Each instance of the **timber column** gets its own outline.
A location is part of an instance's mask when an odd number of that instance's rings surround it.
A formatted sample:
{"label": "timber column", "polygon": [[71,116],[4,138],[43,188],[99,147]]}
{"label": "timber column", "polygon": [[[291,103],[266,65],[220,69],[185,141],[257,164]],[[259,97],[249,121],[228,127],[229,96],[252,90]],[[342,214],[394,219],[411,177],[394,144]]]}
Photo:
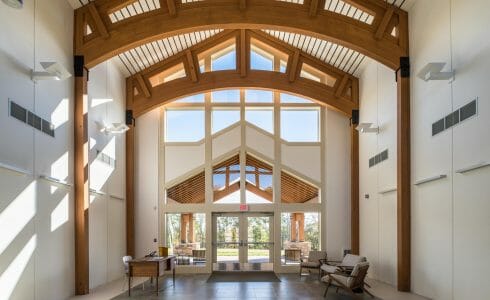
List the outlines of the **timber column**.
{"label": "timber column", "polygon": [[74,60],[75,86],[74,105],[74,173],[75,180],[74,184],[75,190],[75,288],[76,295],[84,295],[89,293],[89,210],[89,195],[88,176],[89,172],[88,157],[88,106],[87,91],[88,71],[85,67],[84,62],[84,56],[75,55]]}

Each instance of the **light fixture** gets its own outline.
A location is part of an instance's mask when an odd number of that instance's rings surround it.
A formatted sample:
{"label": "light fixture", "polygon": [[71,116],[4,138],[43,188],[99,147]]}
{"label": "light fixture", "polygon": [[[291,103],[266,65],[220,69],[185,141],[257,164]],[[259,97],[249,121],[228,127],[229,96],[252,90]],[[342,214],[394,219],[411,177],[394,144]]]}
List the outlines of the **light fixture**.
{"label": "light fixture", "polygon": [[13,8],[17,9],[21,9],[23,6],[23,0],[2,0],[5,4]]}
{"label": "light fixture", "polygon": [[356,127],[356,131],[357,130],[362,133],[379,133],[379,127],[372,127],[373,123],[361,123]]}
{"label": "light fixture", "polygon": [[63,66],[60,64],[56,62],[40,62],[41,65],[45,71],[43,72],[36,71],[32,70],[32,80],[36,82],[40,80],[63,80],[68,78],[72,76],[70,72]]}
{"label": "light fixture", "polygon": [[425,81],[434,80],[452,80],[454,77],[454,72],[453,70],[445,72],[441,72],[444,67],[447,63],[428,63],[417,75],[419,78]]}
{"label": "light fixture", "polygon": [[105,125],[105,123],[103,123],[96,121],[97,126],[99,131],[106,134],[122,134],[129,130],[130,128],[126,124],[122,123],[112,123],[112,125]]}

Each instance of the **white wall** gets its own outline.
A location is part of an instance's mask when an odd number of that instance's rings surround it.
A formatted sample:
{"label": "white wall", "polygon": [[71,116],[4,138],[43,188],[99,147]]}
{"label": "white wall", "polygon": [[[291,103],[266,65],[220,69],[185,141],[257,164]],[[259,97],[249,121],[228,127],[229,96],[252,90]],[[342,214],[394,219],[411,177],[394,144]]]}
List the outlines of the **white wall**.
{"label": "white wall", "polygon": [[[30,73],[32,69],[41,70],[40,61],[57,61],[72,70],[73,10],[65,0],[37,0],[25,2],[23,10],[14,10],[0,3],[0,75],[0,162],[27,170],[32,175],[22,175],[0,168],[0,299],[65,299],[74,293],[74,249],[73,194],[71,189],[53,185],[37,177],[42,174],[73,182],[72,166],[73,152],[73,124],[71,120],[73,104],[73,80],[32,83]],[[8,115],[8,102],[9,98],[55,124],[55,139],[24,124]]]}
{"label": "white wall", "polygon": [[[393,71],[375,62],[371,61],[364,69],[360,79],[360,123],[370,122],[381,128],[379,134],[369,133],[359,135],[360,193],[360,253],[366,256],[371,264],[369,276],[391,284],[396,284],[396,192],[381,194],[379,192],[396,187],[396,83]],[[370,168],[368,164],[370,158],[386,149],[388,149],[388,159]],[[364,197],[369,194],[369,198]]]}
{"label": "white wall", "polygon": [[326,210],[323,215],[327,218],[326,227],[323,231],[326,236],[326,248],[329,259],[338,260],[343,257],[342,249],[350,249],[351,241],[350,194],[351,174],[350,170],[351,154],[350,120],[347,117],[335,111],[326,109],[326,147],[326,183],[325,187],[326,191]]}
{"label": "white wall", "polygon": [[[89,118],[88,122],[90,142],[89,160],[90,166],[90,175],[89,180],[91,189],[102,193],[102,195],[91,192],[90,198],[89,221],[89,243],[90,275],[89,286],[93,288],[119,278],[123,275],[122,256],[126,255],[125,214],[125,135],[119,135],[107,134],[100,132],[100,124],[124,123],[125,109],[125,79],[112,59],[95,67],[90,70],[88,86],[89,112]],[[114,165],[108,164],[97,157],[98,151],[116,160]]]}
{"label": "white wall", "polygon": [[[74,294],[74,197],[72,188],[53,184],[38,177],[46,175],[73,183],[73,78],[63,81],[44,81],[34,84],[30,78],[31,69],[41,70],[40,61],[57,61],[71,71],[73,63],[73,10],[66,0],[37,0],[26,1],[22,10],[14,10],[0,2],[0,26],[2,30],[0,37],[0,162],[26,170],[30,175],[22,175],[0,167],[0,299],[66,299]],[[117,137],[111,147],[106,147],[112,137],[97,133],[93,120],[124,121],[124,80],[115,66],[105,62],[91,72],[89,103],[89,135],[96,144],[91,143],[90,162],[94,163],[96,149],[102,150],[117,160],[116,168],[100,182],[98,189],[106,193],[104,197],[93,199],[89,210],[90,232],[90,286],[93,287],[122,276],[123,272],[120,257],[125,251],[124,201],[109,197],[111,195],[124,198],[124,138]],[[21,105],[55,125],[55,139],[24,124],[8,115],[8,99]],[[92,108],[93,98],[105,98],[113,100]],[[94,176],[90,176],[91,186],[95,183]]]}
{"label": "white wall", "polygon": [[[412,182],[437,175],[447,175],[447,178],[417,186],[412,185],[412,292],[434,299],[486,299],[490,291],[488,284],[490,261],[488,254],[490,250],[490,203],[487,198],[490,193],[490,168],[485,168],[461,175],[456,170],[482,162],[490,162],[490,142],[487,129],[489,125],[490,106],[487,74],[490,66],[490,42],[487,36],[487,29],[490,24],[489,1],[436,0],[431,1],[417,1],[410,9],[410,34],[412,124]],[[361,253],[367,256],[373,266],[370,276],[396,285],[396,193],[376,194],[380,190],[396,186],[396,88],[393,71],[372,62],[364,71],[361,77],[361,122],[374,122],[380,125],[380,135],[360,135],[360,171]],[[431,124],[471,101],[478,97],[478,116],[468,120],[435,136],[431,136]],[[442,81],[423,82],[414,75],[429,62],[445,62],[457,71],[454,82]],[[390,152],[388,160],[372,168],[368,168],[368,158],[387,148]],[[369,199],[364,199],[364,194],[370,194]]]}
{"label": "white wall", "polygon": [[153,240],[158,238],[158,204],[159,162],[158,158],[159,152],[159,142],[160,110],[156,109],[140,117],[136,120],[135,135],[135,238],[135,254],[137,258],[145,255],[152,251],[156,250],[159,245]]}

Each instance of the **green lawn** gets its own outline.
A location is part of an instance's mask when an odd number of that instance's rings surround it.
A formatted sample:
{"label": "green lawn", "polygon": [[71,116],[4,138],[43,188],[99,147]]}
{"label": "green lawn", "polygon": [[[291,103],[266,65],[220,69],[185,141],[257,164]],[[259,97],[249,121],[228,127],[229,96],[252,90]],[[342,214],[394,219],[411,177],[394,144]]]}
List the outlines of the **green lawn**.
{"label": "green lawn", "polygon": [[[238,256],[238,249],[220,248],[222,249],[217,249],[217,255],[220,256]],[[248,251],[248,255],[251,256],[269,256],[269,250],[267,249],[249,249]]]}

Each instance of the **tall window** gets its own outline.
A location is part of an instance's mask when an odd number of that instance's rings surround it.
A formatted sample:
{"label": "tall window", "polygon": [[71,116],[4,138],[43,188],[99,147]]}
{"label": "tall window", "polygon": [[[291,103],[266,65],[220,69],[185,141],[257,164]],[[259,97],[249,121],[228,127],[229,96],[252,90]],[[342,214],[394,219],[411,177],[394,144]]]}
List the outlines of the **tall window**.
{"label": "tall window", "polygon": [[166,236],[167,246],[169,249],[169,254],[178,255],[177,265],[182,265],[205,266],[206,263],[205,254],[206,228],[205,213],[169,213],[165,215],[166,217]]}
{"label": "tall window", "polygon": [[202,140],[204,137],[204,109],[166,109],[166,121],[165,142],[194,142]]}
{"label": "tall window", "polygon": [[295,108],[281,108],[281,138],[290,142],[320,142],[319,131],[319,109]]}
{"label": "tall window", "polygon": [[212,108],[212,132],[213,134],[226,128],[240,121],[240,112],[239,108],[230,108]]}
{"label": "tall window", "polygon": [[245,113],[245,117],[246,121],[270,133],[274,132],[273,112],[273,108],[253,107],[247,107]]}

